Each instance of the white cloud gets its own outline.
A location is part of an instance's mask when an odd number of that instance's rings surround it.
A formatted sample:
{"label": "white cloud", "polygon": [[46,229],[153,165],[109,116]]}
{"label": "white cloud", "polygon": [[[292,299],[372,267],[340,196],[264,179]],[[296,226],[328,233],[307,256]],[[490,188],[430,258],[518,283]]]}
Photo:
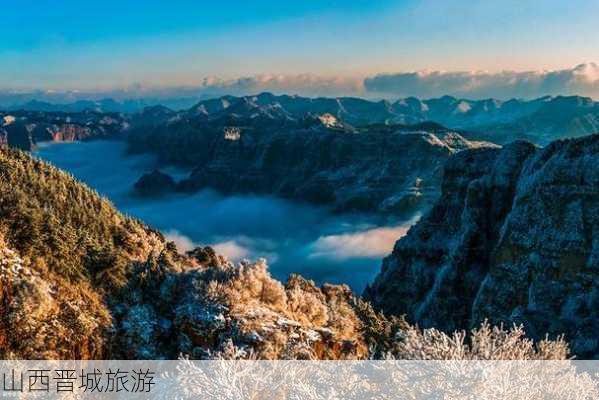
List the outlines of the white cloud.
{"label": "white cloud", "polygon": [[448,94],[456,96],[472,98],[486,98],[490,97],[503,99],[512,98],[533,98],[548,95],[570,95],[574,94],[599,98],[599,65],[592,63],[579,65],[570,69],[547,71],[528,71],[524,72],[506,71],[496,73],[486,72],[460,72],[426,71],[405,73],[381,74],[364,79],[364,86],[367,92],[379,95],[399,97],[415,96],[423,98],[436,97]]}
{"label": "white cloud", "polygon": [[363,78],[333,77],[324,77],[312,74],[301,74],[299,75],[262,75],[226,80],[215,77],[204,78],[202,85],[198,88],[201,92],[209,94],[223,94],[248,95],[266,91],[281,94],[295,94],[309,96],[330,96],[353,95],[362,93],[363,89]]}
{"label": "white cloud", "polygon": [[[242,236],[235,239],[212,243],[213,244],[202,244],[194,242],[191,238],[182,234],[176,230],[168,230],[164,235],[167,240],[175,243],[179,252],[184,253],[193,249],[199,246],[203,246],[207,245],[213,248],[217,253],[226,257],[230,260],[235,262],[240,261],[246,258],[255,258],[256,250],[253,249],[253,246],[264,245],[263,241],[255,240]],[[265,257],[270,262],[275,262],[277,255],[271,252],[267,252],[260,256]]]}
{"label": "white cloud", "polygon": [[59,103],[80,100],[96,100],[106,98],[113,98],[119,100],[141,98],[152,99],[158,102],[165,99],[215,97],[223,95],[251,95],[266,91],[278,94],[296,94],[309,97],[324,96],[330,97],[341,96],[354,96],[370,98],[393,98],[413,96],[421,98],[429,98],[450,95],[475,99],[484,98],[535,98],[547,95],[580,95],[599,98],[599,65],[592,63],[586,63],[567,69],[547,71],[509,71],[497,72],[475,71],[421,71],[380,74],[366,77],[321,76],[313,74],[290,75],[268,74],[225,79],[220,77],[199,78],[195,83],[186,85],[157,87],[143,84],[135,84],[125,87],[99,90],[29,91],[0,90],[0,105],[19,104],[33,99]]}
{"label": "white cloud", "polygon": [[224,95],[252,95],[262,92],[271,92],[277,94],[295,94],[308,97],[325,96],[331,97],[340,96],[358,96],[363,94],[363,77],[325,77],[312,74],[286,75],[273,75],[259,75],[227,79],[216,77],[208,77],[201,79],[198,83],[176,86],[157,87],[143,84],[133,84],[127,87],[95,90],[91,89],[79,90],[50,91],[44,90],[30,91],[0,90],[0,104],[5,105],[19,104],[32,100],[48,101],[54,103],[67,103],[79,100],[98,100],[106,98],[113,98],[119,100],[142,98],[151,99],[216,97]]}
{"label": "white cloud", "polygon": [[311,245],[311,257],[322,257],[332,259],[365,258],[379,258],[388,255],[392,250],[395,242],[406,234],[409,229],[409,225],[403,225],[396,227],[377,228],[354,233],[347,233],[335,235],[322,236]]}
{"label": "white cloud", "polygon": [[235,241],[231,240],[211,245],[212,248],[219,254],[226,256],[230,260],[235,261],[239,261],[250,256],[251,252],[248,248],[244,247]]}
{"label": "white cloud", "polygon": [[175,243],[179,252],[183,253],[194,249],[197,245],[188,237],[182,234],[176,230],[170,230],[164,233],[165,238],[167,241],[171,241]]}

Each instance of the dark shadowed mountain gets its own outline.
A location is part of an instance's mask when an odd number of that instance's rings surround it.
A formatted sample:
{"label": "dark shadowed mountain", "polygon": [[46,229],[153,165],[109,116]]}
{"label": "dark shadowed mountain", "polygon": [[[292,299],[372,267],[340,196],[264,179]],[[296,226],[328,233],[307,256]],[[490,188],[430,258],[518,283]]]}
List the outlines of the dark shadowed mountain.
{"label": "dark shadowed mountain", "polygon": [[13,110],[56,112],[77,112],[88,111],[136,114],[133,118],[139,123],[148,118],[157,123],[155,113],[158,106],[181,111],[169,116],[181,119],[201,119],[208,120],[228,115],[247,116],[257,112],[276,117],[300,119],[307,114],[331,114],[341,121],[357,127],[372,124],[401,124],[408,125],[430,121],[438,123],[451,129],[465,131],[467,138],[504,144],[519,139],[525,139],[544,146],[555,139],[588,135],[599,131],[599,105],[590,98],[575,96],[547,96],[532,100],[513,99],[506,101],[492,99],[478,100],[459,99],[449,96],[425,100],[412,97],[393,101],[373,101],[351,97],[329,98],[311,98],[296,96],[262,93],[254,96],[225,96],[198,101],[193,98],[171,99],[144,99],[117,101],[110,99],[95,101],[78,101],[73,103],[55,104],[33,100],[8,109]]}
{"label": "dark shadowed mountain", "polygon": [[[164,110],[152,110],[152,116],[161,116],[167,119],[167,123],[134,128],[127,137],[131,151],[156,153],[165,162],[185,165],[192,168],[190,176],[178,184],[179,191],[197,191],[204,188],[214,188],[224,193],[256,193],[269,194],[332,206],[336,211],[352,211],[400,214],[413,211],[431,203],[438,193],[440,172],[443,164],[451,155],[464,149],[494,145],[465,139],[457,133],[432,123],[408,126],[379,124],[356,128],[341,121],[331,114],[305,114],[299,118],[279,105],[259,105],[260,99],[244,99],[225,107],[222,102],[209,104],[213,112],[191,116],[174,115]],[[149,187],[161,192],[168,177],[155,172],[141,177],[137,186],[141,194],[152,194]]]}
{"label": "dark shadowed mountain", "polygon": [[486,318],[493,323],[523,324],[532,337],[541,337],[546,333],[565,334],[575,352],[583,357],[598,358],[599,298],[599,134],[582,138],[556,141],[544,148],[538,148],[527,142],[516,142],[499,149],[478,149],[463,151],[451,158],[445,165],[441,196],[431,210],[396,244],[392,254],[385,259],[379,276],[366,291],[366,297],[387,314],[407,315],[408,320],[425,327],[434,326],[448,331],[475,326]]}
{"label": "dark shadowed mountain", "polygon": [[599,132],[599,103],[595,102],[589,98],[574,96],[567,97],[560,96],[553,98],[542,98],[535,104],[530,106],[529,112],[514,119],[487,121],[478,125],[466,124],[462,126],[477,132],[477,137],[489,140],[497,139],[497,143],[504,143],[518,139],[526,139],[538,144],[545,145],[556,139],[572,137],[579,137]]}
{"label": "dark shadowed mountain", "polygon": [[358,98],[307,98],[298,96],[280,95],[262,93],[255,96],[236,97],[229,96],[201,101],[186,111],[177,114],[177,119],[190,119],[209,120],[221,118],[225,115],[238,116],[249,116],[261,114],[280,118],[299,119],[308,114],[318,115],[331,114],[339,120],[356,127],[373,124],[401,124],[408,125],[431,121],[462,132],[469,139],[484,140],[503,144],[519,139],[525,139],[537,144],[544,145],[555,139],[582,136],[597,132],[599,127],[599,105],[590,98],[575,96],[544,97],[530,101],[516,99],[501,101],[492,99],[482,100],[472,100],[460,99],[449,96],[426,100],[407,98],[391,102],[382,100],[377,102]]}

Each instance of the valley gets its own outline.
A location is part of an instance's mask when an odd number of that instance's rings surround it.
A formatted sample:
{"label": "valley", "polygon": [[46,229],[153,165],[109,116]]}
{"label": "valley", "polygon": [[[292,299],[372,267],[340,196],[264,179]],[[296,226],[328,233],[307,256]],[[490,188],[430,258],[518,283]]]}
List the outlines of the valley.
{"label": "valley", "polygon": [[[223,195],[207,188],[194,194],[178,193],[152,198],[137,196],[133,187],[139,175],[158,166],[157,158],[150,155],[127,155],[125,142],[117,141],[101,141],[44,144],[33,154],[72,174],[109,199],[121,212],[139,219],[163,232],[168,240],[173,240],[181,251],[188,251],[200,245],[209,245],[236,263],[244,258],[255,260],[261,257],[266,259],[274,276],[282,280],[292,273],[298,273],[319,283],[346,283],[358,294],[377,274],[381,258],[392,250],[393,245],[419,217],[418,211],[405,220],[368,214],[333,214],[329,208],[262,195]],[[179,166],[161,169],[180,180],[188,173]]]}

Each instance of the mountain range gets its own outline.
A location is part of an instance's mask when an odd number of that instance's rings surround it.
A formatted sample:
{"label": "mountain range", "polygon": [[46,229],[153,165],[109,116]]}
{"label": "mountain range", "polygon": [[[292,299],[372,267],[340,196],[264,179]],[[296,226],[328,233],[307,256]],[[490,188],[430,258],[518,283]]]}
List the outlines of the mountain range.
{"label": "mountain range", "polygon": [[1,112],[0,141],[27,150],[44,141],[85,140],[97,138],[114,138],[126,140],[131,153],[151,152],[157,155],[163,163],[181,165],[191,170],[190,176],[178,183],[158,171],[142,176],[135,187],[138,193],[146,196],[173,191],[189,192],[211,187],[226,193],[265,193],[328,205],[339,211],[381,212],[399,214],[430,206],[439,193],[442,165],[451,155],[466,148],[491,147],[524,138],[541,145],[554,138],[577,136],[596,131],[597,103],[582,97],[546,97],[530,101],[460,100],[449,96],[423,101],[413,98],[390,102],[384,101],[374,102],[356,98],[311,98],[263,93],[258,95],[241,97],[227,96],[204,100],[183,111],[174,111],[162,105],[147,107],[136,113],[33,111]]}
{"label": "mountain range", "polygon": [[393,101],[373,101],[351,97],[329,98],[312,98],[264,93],[254,96],[226,96],[198,101],[193,98],[166,100],[157,99],[116,101],[111,99],[96,101],[78,101],[74,103],[56,104],[32,100],[18,106],[6,107],[7,111],[81,112],[86,111],[140,114],[155,112],[156,106],[167,106],[181,111],[169,113],[172,118],[212,118],[224,113],[245,113],[258,109],[270,112],[272,116],[300,118],[307,114],[330,114],[344,122],[357,127],[372,124],[412,124],[430,121],[443,125],[451,129],[464,131],[467,138],[504,144],[517,139],[525,139],[543,146],[558,138],[583,136],[599,130],[599,104],[590,98],[577,96],[547,96],[532,100],[513,99],[505,101],[493,99],[479,100],[461,99],[449,96],[424,100],[412,97]]}
{"label": "mountain range", "polygon": [[[75,113],[23,111],[1,113],[0,158],[0,354],[5,358],[171,358],[182,354],[195,358],[319,358],[420,357],[455,357],[455,352],[438,353],[438,345],[454,340],[442,333],[484,326],[470,337],[488,336],[527,348],[523,358],[565,358],[569,350],[563,341],[542,342],[547,333],[551,339],[563,334],[577,356],[597,358],[599,259],[597,243],[599,220],[599,135],[557,140],[543,147],[520,140],[501,146],[473,139],[473,131],[451,129],[430,121],[399,124],[372,110],[372,120],[362,125],[358,118],[364,107],[390,104],[338,99],[310,99],[266,94],[239,98],[229,96],[204,101],[180,113],[158,105],[134,114],[85,112]],[[380,274],[360,298],[344,286],[317,285],[294,275],[284,284],[271,278],[263,261],[234,264],[205,247],[184,254],[153,228],[120,214],[111,204],[68,175],[11,147],[30,149],[41,141],[85,140],[117,137],[128,142],[130,152],[153,152],[164,162],[188,166],[192,173],[179,183],[158,171],[142,177],[136,186],[141,195],[155,195],[155,188],[188,191],[210,186],[225,192],[255,191],[328,204],[340,211],[397,212],[423,210],[424,215],[384,260]],[[523,118],[540,125],[596,107],[584,98],[557,97],[526,103],[540,108]],[[523,339],[523,331],[487,327],[485,320],[494,325],[520,323],[539,346]],[[504,353],[481,353],[475,357],[492,358]],[[416,323],[429,330],[424,332],[408,323]],[[462,113],[470,113],[466,106],[457,104]],[[534,117],[543,109],[547,119]]]}
{"label": "mountain range", "polygon": [[173,179],[157,171],[143,175],[134,187],[142,195],[157,195],[167,191],[192,192],[211,187],[225,194],[248,193],[269,194],[329,206],[335,211],[407,215],[429,205],[438,196],[443,165],[454,153],[471,148],[496,146],[490,143],[467,140],[457,133],[433,124],[405,125],[371,125],[357,129],[342,122],[330,114],[307,115],[297,119],[277,107],[253,109],[252,102],[235,105],[236,113],[219,113],[188,119],[169,119],[169,123],[132,129],[127,138],[131,152],[154,152],[166,163],[182,164],[192,169],[187,178],[175,183]]}
{"label": "mountain range", "polygon": [[467,137],[502,144],[518,139],[524,139],[543,145],[560,138],[582,136],[599,131],[599,104],[588,98],[577,96],[544,97],[533,100],[469,100],[446,96],[436,99],[422,100],[412,97],[391,102],[382,100],[377,102],[356,98],[305,98],[297,96],[276,96],[269,93],[263,93],[259,95],[240,98],[228,96],[217,99],[202,101],[187,111],[187,115],[201,115],[209,117],[225,110],[231,105],[240,106],[243,102],[246,108],[267,108],[278,114],[297,118],[308,113],[320,114],[327,113],[351,125],[360,126],[377,123],[392,124],[415,124],[429,121],[443,125],[451,129],[465,131]]}

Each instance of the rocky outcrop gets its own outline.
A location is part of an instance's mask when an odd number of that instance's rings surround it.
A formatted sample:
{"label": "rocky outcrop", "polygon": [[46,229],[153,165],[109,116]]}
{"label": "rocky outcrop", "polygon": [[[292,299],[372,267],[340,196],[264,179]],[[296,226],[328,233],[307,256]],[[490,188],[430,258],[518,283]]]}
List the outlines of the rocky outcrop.
{"label": "rocky outcrop", "polygon": [[0,114],[4,118],[0,122],[0,136],[5,138],[5,142],[11,146],[25,150],[32,150],[38,142],[61,141],[74,141],[101,138],[116,137],[128,128],[129,124],[126,117],[118,114],[107,114],[91,112],[74,113],[17,111],[9,114]]}
{"label": "rocky outcrop", "polygon": [[134,185],[135,192],[139,195],[148,197],[153,196],[159,196],[173,191],[176,187],[176,182],[171,176],[158,170],[153,171],[143,175]]}
{"label": "rocky outcrop", "polygon": [[389,314],[406,314],[408,320],[425,327],[435,326],[448,331],[475,326],[486,318],[495,323],[522,323],[529,334],[538,339],[547,333],[554,335],[565,334],[575,353],[582,357],[599,358],[597,335],[599,328],[599,140],[599,134],[587,137],[554,142],[545,148],[538,148],[526,142],[516,142],[501,149],[481,149],[464,151],[451,158],[445,167],[441,196],[427,215],[396,243],[393,253],[384,260],[381,272],[372,285],[366,289],[365,296],[378,308]]}
{"label": "rocky outcrop", "polygon": [[393,213],[408,213],[428,204],[438,193],[440,172],[443,164],[451,155],[465,148],[476,146],[454,133],[435,134],[415,131],[379,131],[375,129],[357,133],[333,130],[325,126],[315,129],[285,130],[262,136],[242,131],[239,140],[214,140],[211,145],[213,153],[196,166],[188,179],[182,183],[184,189],[215,188],[226,193],[252,192],[265,193],[331,206],[337,211],[351,211]]}
{"label": "rocky outcrop", "polygon": [[178,120],[163,126],[131,132],[128,138],[132,149],[156,151],[164,161],[181,163],[193,168],[189,177],[180,182],[178,189],[184,191],[194,191],[209,187],[225,193],[263,193],[330,206],[335,210],[401,214],[408,213],[427,205],[437,196],[442,165],[452,155],[464,149],[495,146],[488,143],[468,141],[458,134],[438,125],[426,124],[412,126],[390,125],[375,125],[358,129],[343,123],[330,114],[305,116],[298,120],[280,113],[278,109],[264,109],[247,102],[238,107],[238,112],[251,110],[249,115],[228,114],[213,120]]}
{"label": "rocky outcrop", "polygon": [[35,142],[33,134],[34,126],[27,124],[17,123],[13,123],[9,125],[2,128],[3,135],[6,139],[5,140],[8,145],[14,147],[19,148],[23,150],[31,150],[35,147]]}

